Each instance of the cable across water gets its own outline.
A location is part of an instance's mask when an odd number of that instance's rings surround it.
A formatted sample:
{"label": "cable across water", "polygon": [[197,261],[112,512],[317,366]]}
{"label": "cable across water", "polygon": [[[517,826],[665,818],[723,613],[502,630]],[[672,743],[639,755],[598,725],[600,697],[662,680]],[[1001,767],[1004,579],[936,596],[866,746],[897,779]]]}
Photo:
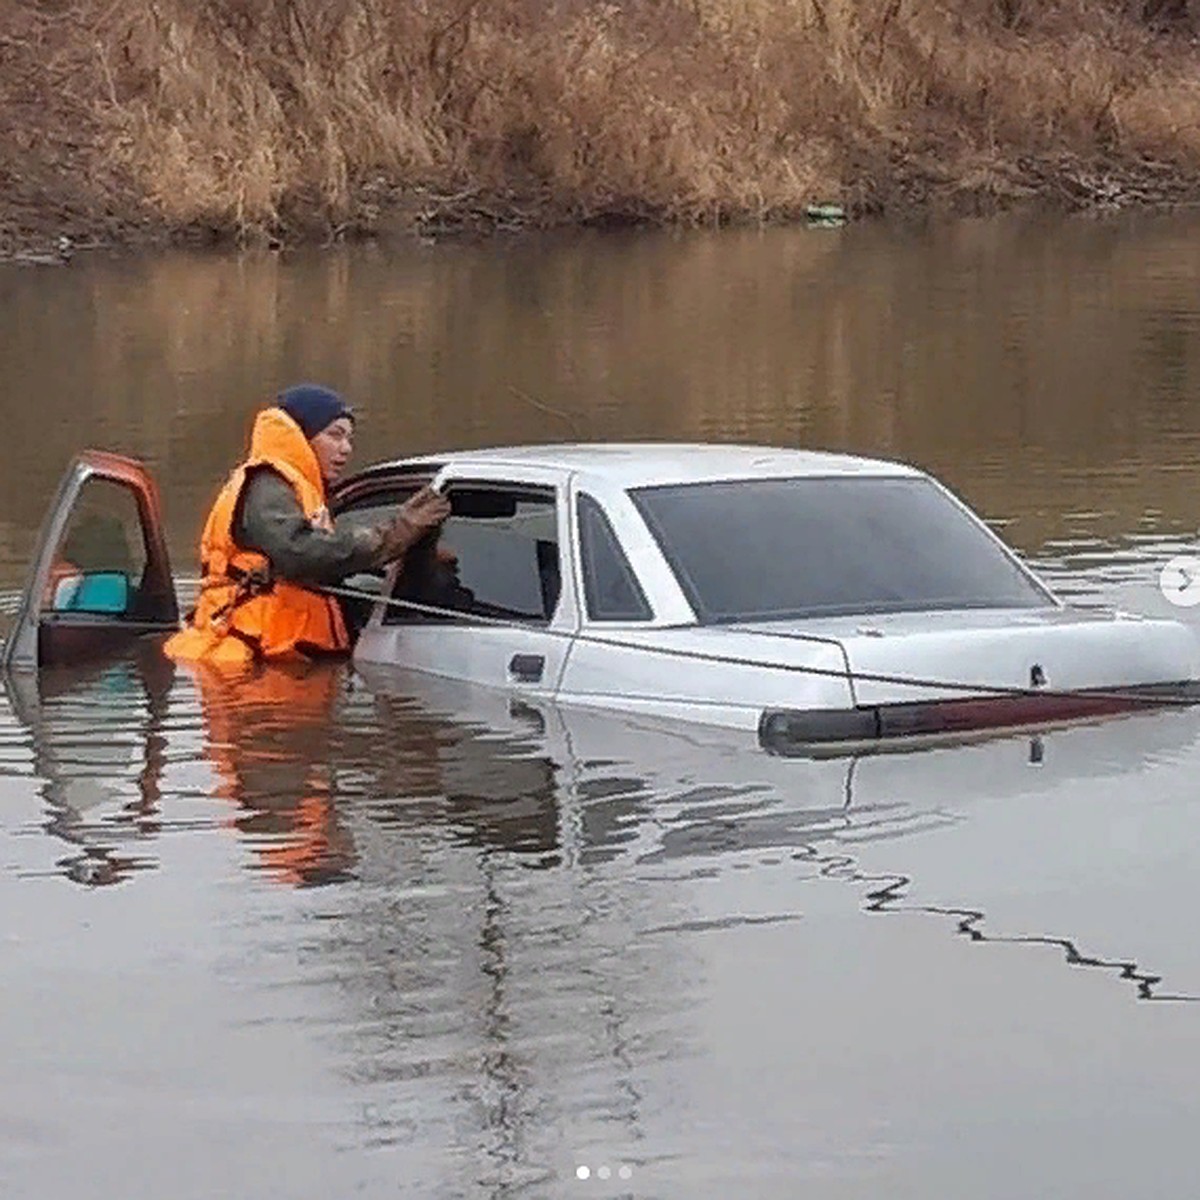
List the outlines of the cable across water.
{"label": "cable across water", "polygon": [[[696,661],[778,670],[797,674],[983,696],[1044,698],[1085,696],[1090,699],[1158,707],[1187,707],[1200,703],[1200,681],[1196,681],[1194,693],[1175,690],[1191,682],[1185,680],[1159,685],[1137,685],[1139,690],[1088,689],[1074,690],[979,683],[768,661],[735,655],[664,646],[647,647],[591,634],[539,627],[538,633],[576,643],[646,649],[656,654]],[[419,614],[471,625],[480,625],[528,632],[530,625],[519,620],[465,612],[415,601],[384,596],[366,590],[325,584],[318,589],[333,596],[366,601]],[[657,629],[677,629],[685,626],[658,626]],[[1152,687],[1163,687],[1163,692],[1149,692]]]}

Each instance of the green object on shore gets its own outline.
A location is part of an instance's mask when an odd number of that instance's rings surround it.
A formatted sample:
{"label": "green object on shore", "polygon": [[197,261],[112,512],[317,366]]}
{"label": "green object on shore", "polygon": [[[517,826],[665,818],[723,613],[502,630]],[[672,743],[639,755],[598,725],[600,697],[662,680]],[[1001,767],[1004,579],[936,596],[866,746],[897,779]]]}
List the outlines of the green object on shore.
{"label": "green object on shore", "polygon": [[810,226],[827,227],[834,227],[844,225],[847,220],[845,209],[840,205],[828,203],[808,205],[805,211]]}

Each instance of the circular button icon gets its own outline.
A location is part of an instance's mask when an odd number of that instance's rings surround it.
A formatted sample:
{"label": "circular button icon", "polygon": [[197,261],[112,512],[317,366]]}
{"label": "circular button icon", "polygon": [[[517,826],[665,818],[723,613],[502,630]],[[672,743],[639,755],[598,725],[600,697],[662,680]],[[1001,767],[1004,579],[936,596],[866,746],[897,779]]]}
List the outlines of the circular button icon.
{"label": "circular button icon", "polygon": [[1162,593],[1169,602],[1179,607],[1192,607],[1200,604],[1200,556],[1180,555],[1172,558],[1163,565],[1159,578],[1159,586]]}

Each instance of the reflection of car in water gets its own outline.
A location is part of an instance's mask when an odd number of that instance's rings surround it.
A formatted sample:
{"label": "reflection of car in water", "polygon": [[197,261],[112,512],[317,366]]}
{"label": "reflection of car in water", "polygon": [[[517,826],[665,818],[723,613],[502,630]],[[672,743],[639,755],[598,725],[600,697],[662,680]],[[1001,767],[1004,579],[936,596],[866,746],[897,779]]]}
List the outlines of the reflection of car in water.
{"label": "reflection of car in water", "polygon": [[[652,828],[625,827],[617,847],[601,835],[583,838],[579,851],[671,854],[670,837],[677,827],[671,811],[703,814],[700,795],[723,806],[721,845],[780,845],[810,829],[860,824],[889,812],[905,829],[914,821],[939,823],[966,801],[1008,796],[1028,788],[1035,773],[1039,787],[1054,781],[1132,775],[1163,757],[1181,753],[1200,736],[1200,715],[1193,710],[1164,714],[1146,713],[1029,735],[1017,733],[905,754],[798,757],[763,754],[754,733],[711,729],[634,714],[621,715],[568,704],[507,697],[489,688],[433,677],[426,673],[364,664],[357,669],[377,703],[439,719],[448,727],[478,731],[478,739],[465,739],[479,765],[471,772],[482,795],[497,762],[485,752],[490,741],[509,747],[523,739],[555,765],[556,789],[562,796],[591,795],[605,783],[635,810],[655,815]],[[465,763],[457,742],[455,752],[443,765],[462,772]],[[588,814],[584,811],[571,815],[585,823]],[[698,831],[694,843],[698,849],[705,839]]]}
{"label": "reflection of car in water", "polygon": [[[461,887],[476,888],[497,856],[545,870],[624,862],[639,869],[678,863],[698,870],[749,854],[794,860],[798,867],[859,888],[866,909],[923,911],[951,918],[958,933],[980,941],[998,940],[978,907],[923,907],[909,901],[901,840],[962,825],[987,799],[1012,799],[1105,779],[1133,788],[1152,764],[1177,759],[1196,744],[1200,719],[1194,710],[1137,715],[1030,736],[1018,735],[910,754],[799,758],[763,754],[754,735],[504,695],[494,689],[392,668],[363,668],[363,685],[346,687],[345,667],[325,666],[304,677],[264,670],[258,688],[239,695],[218,678],[216,690],[185,693],[185,703],[203,727],[202,753],[221,816],[205,827],[231,827],[249,851],[248,863],[278,883],[306,887],[355,879],[373,889],[412,886],[427,873],[419,865],[438,845],[480,852],[439,857],[438,878],[464,872]],[[195,828],[171,809],[188,798],[163,793],[162,772],[180,738],[194,756],[195,734],[171,714],[173,666],[151,653],[91,669],[11,675],[6,685],[14,713],[30,734],[34,768],[46,806],[46,830],[74,847],[58,868],[81,884],[113,883],[154,862],[154,842],[175,828]],[[1154,981],[1134,964],[1089,956],[1055,928],[1053,937],[1027,933],[1016,940],[1051,943],[1073,963],[1112,968],[1150,996]],[[880,874],[857,866],[860,847],[896,844],[897,871]]]}
{"label": "reflection of car in water", "polygon": [[[905,867],[907,839],[960,829],[951,845],[959,844],[987,802],[1046,799],[1101,790],[1137,796],[1147,772],[1195,752],[1200,735],[1200,715],[1193,710],[1140,714],[1029,735],[1017,734],[903,754],[822,758],[763,755],[753,735],[555,704],[508,700],[492,690],[391,668],[361,668],[374,701],[437,718],[480,731],[480,739],[464,739],[472,757],[463,759],[461,747],[444,757],[486,789],[489,773],[502,777],[503,758],[526,739],[530,756],[553,764],[553,777],[546,780],[559,830],[556,863],[583,864],[622,860],[652,871],[679,865],[699,874],[736,861],[792,861],[807,878],[815,874],[855,887],[866,911],[922,913],[949,922],[949,931],[978,943],[1018,943],[1053,948],[1068,964],[1109,972],[1147,999],[1181,999],[1133,957],[1126,959],[1098,952],[1086,937],[1078,944],[1055,918],[1043,934],[1033,926],[1010,931],[989,925],[985,910],[969,898],[952,906],[924,903],[911,896],[915,880]],[[995,863],[997,872],[980,889],[1010,888],[1014,873]],[[861,866],[862,849],[869,846],[884,869]],[[502,752],[487,755],[488,743]]]}
{"label": "reflection of car in water", "polygon": [[[551,861],[628,855],[666,857],[761,847],[783,848],[869,826],[882,836],[942,825],[971,801],[1017,794],[1032,784],[1132,775],[1195,744],[1200,723],[1194,711],[1137,715],[1028,736],[1016,734],[961,746],[898,755],[795,758],[763,754],[754,735],[504,695],[494,689],[392,668],[364,666],[359,673],[367,688],[344,689],[344,668],[328,665],[299,674],[264,670],[247,691],[218,676],[199,694],[207,759],[213,770],[213,793],[242,809],[234,824],[255,844],[275,847],[263,861],[282,881],[331,882],[352,870],[363,820],[397,831],[442,824],[467,843]],[[170,747],[169,712],[174,666],[151,652],[85,667],[9,675],[5,688],[15,716],[28,731],[53,831],[76,843],[90,813],[123,812],[142,834],[153,834],[163,800],[161,776]]]}
{"label": "reflection of car in water", "polygon": [[[1189,703],[1197,696],[1200,645],[1179,622],[1069,609],[1058,601],[977,516],[926,475],[904,465],[834,455],[741,446],[546,446],[467,452],[379,464],[340,483],[330,500],[339,522],[376,524],[418,488],[431,482],[449,496],[452,513],[441,532],[442,554],[416,552],[402,570],[359,581],[355,661],[361,665],[398,665],[538,699],[753,732],[775,750],[852,749],[960,732],[1069,720],[1158,703]],[[65,660],[121,638],[173,628],[178,620],[153,486],[138,464],[89,452],[69,472],[50,516],[5,663],[14,669]],[[68,590],[47,587],[71,512],[88,486],[116,483],[135,499],[144,556],[141,571],[89,570]]]}
{"label": "reflection of car in water", "polygon": [[57,867],[75,881],[92,886],[119,882],[153,862],[145,853],[161,827],[162,778],[168,744],[164,729],[173,669],[151,645],[132,655],[113,660],[93,660],[76,667],[5,675],[4,690],[15,718],[28,733],[32,767],[45,808],[45,830],[71,846],[70,854],[58,860]]}

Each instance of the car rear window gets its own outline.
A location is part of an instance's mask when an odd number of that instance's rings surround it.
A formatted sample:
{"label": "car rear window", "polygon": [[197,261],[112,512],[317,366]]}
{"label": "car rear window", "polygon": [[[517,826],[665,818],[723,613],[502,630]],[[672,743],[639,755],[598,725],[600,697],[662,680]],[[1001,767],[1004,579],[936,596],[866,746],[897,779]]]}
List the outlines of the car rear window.
{"label": "car rear window", "polygon": [[1026,573],[984,527],[932,481],[924,478],[856,476],[746,480],[641,488],[630,492],[702,623],[966,608],[1038,607],[1053,603],[1052,597]]}

